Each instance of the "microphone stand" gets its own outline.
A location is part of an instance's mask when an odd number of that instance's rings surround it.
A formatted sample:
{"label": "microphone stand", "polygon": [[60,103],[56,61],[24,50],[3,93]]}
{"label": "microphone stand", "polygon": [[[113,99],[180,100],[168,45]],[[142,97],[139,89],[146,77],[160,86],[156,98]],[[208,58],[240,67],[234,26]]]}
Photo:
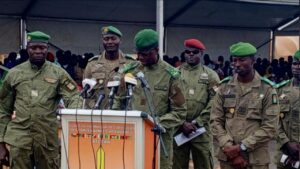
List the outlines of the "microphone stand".
{"label": "microphone stand", "polygon": [[[162,131],[161,131],[158,123],[156,119],[156,112],[153,103],[152,97],[153,96],[149,95],[150,90],[146,87],[144,83],[141,83],[142,88],[144,93],[145,94],[147,103],[149,107],[150,115],[152,117],[154,124],[154,126],[152,130],[154,134],[154,142],[153,155],[152,168],[155,169],[156,167],[156,145],[157,135],[158,135],[163,151],[165,157],[168,157],[168,155],[164,142],[162,138]],[[151,103],[150,101],[151,98]]]}

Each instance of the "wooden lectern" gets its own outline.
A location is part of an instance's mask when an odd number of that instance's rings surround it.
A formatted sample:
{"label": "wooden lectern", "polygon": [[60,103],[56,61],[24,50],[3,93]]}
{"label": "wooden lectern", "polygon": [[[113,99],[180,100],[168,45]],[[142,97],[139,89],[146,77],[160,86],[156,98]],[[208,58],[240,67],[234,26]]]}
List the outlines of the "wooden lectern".
{"label": "wooden lectern", "polygon": [[[152,169],[154,138],[153,133],[151,130],[153,126],[152,118],[146,113],[138,111],[126,111],[126,128],[125,126],[125,111],[102,110],[70,109],[62,109],[60,112],[62,121],[61,144],[61,169],[79,169],[79,164],[81,169],[123,169],[123,157],[124,159],[126,169]],[[156,168],[158,169],[159,150],[159,146],[156,151]],[[127,129],[124,136],[124,128]]]}

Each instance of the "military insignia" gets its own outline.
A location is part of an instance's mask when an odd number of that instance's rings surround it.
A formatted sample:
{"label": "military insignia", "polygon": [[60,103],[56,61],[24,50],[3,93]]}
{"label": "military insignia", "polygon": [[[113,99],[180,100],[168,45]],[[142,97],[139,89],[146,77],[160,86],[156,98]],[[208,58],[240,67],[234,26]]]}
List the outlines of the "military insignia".
{"label": "military insignia", "polygon": [[38,95],[38,91],[36,90],[31,90],[31,96],[33,97],[37,97]]}
{"label": "military insignia", "polygon": [[194,95],[195,93],[194,89],[189,89],[189,93],[190,95]]}
{"label": "military insignia", "polygon": [[232,115],[235,111],[235,109],[233,108],[229,108],[229,111]]}
{"label": "military insignia", "polygon": [[273,104],[277,104],[278,103],[277,96],[276,94],[272,94],[272,102]]}
{"label": "military insignia", "polygon": [[247,112],[247,109],[244,107],[239,107],[237,113],[239,114],[237,115],[245,116]]}
{"label": "military insignia", "polygon": [[31,36],[28,36],[27,39],[29,42],[31,40]]}
{"label": "military insignia", "polygon": [[106,33],[110,30],[106,27],[104,28],[103,29],[103,33]]}
{"label": "military insignia", "polygon": [[218,87],[217,86],[213,86],[213,89],[216,93],[218,91]]}
{"label": "military insignia", "polygon": [[69,90],[74,90],[76,88],[75,85],[74,86],[71,82],[66,85]]}
{"label": "military insignia", "polygon": [[280,99],[284,99],[286,95],[285,94],[281,94],[280,97]]}
{"label": "military insignia", "polygon": [[264,97],[264,94],[260,94],[259,97],[262,98]]}
{"label": "military insignia", "polygon": [[100,84],[103,84],[104,81],[101,79],[97,82]]}
{"label": "military insignia", "polygon": [[200,74],[200,79],[208,80],[208,74],[207,73],[204,73]]}
{"label": "military insignia", "polygon": [[56,83],[57,81],[57,79],[56,79],[45,77],[44,80],[50,83]]}
{"label": "military insignia", "polygon": [[280,115],[280,117],[282,120],[285,116],[285,114],[281,112]]}
{"label": "military insignia", "polygon": [[168,67],[167,69],[166,67],[167,72],[174,78],[178,78],[180,76],[181,72],[176,68],[172,67]]}

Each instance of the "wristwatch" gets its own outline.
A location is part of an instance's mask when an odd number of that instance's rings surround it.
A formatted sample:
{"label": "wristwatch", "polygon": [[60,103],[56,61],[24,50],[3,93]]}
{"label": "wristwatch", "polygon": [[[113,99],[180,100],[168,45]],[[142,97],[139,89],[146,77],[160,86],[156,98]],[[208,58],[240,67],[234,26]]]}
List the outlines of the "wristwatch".
{"label": "wristwatch", "polygon": [[243,151],[247,151],[247,147],[242,143],[240,145],[240,149]]}

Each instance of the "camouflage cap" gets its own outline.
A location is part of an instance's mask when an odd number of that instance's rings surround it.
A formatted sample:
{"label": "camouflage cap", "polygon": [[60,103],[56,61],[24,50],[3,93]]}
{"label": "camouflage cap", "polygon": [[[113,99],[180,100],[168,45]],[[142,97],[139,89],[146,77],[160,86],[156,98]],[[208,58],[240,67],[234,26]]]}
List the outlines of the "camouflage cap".
{"label": "camouflage cap", "polygon": [[146,51],[154,48],[158,46],[158,36],[157,32],[151,29],[146,29],[139,31],[135,36],[134,41],[135,47],[137,51]]}
{"label": "camouflage cap", "polygon": [[232,56],[239,57],[245,57],[251,55],[255,55],[257,51],[257,50],[252,44],[243,42],[239,42],[239,43],[234,44],[230,46],[230,53]]}
{"label": "camouflage cap", "polygon": [[120,30],[113,26],[104,26],[106,27],[102,27],[102,35],[111,34],[118,35],[116,36],[122,37],[122,34]]}
{"label": "camouflage cap", "polygon": [[28,42],[39,42],[48,43],[50,38],[50,36],[42,32],[38,31],[33,31],[35,32],[31,32],[27,34],[27,38]]}
{"label": "camouflage cap", "polygon": [[293,59],[299,61],[300,59],[300,50],[297,50],[294,54]]}

